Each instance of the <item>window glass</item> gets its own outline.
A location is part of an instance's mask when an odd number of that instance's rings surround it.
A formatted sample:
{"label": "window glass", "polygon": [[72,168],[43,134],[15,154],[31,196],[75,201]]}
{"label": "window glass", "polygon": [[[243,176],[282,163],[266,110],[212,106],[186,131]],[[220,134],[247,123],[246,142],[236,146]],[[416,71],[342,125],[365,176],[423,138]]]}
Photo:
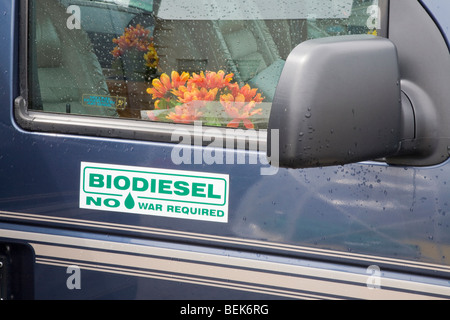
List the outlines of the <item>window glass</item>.
{"label": "window glass", "polygon": [[29,105],[32,110],[54,113],[74,114],[188,124],[199,121],[204,125],[250,129],[264,129],[267,125],[270,107],[285,60],[295,46],[308,39],[349,34],[378,34],[380,15],[377,0],[285,0],[281,1],[265,0],[192,1],[176,0],[40,0],[31,2],[30,9]]}

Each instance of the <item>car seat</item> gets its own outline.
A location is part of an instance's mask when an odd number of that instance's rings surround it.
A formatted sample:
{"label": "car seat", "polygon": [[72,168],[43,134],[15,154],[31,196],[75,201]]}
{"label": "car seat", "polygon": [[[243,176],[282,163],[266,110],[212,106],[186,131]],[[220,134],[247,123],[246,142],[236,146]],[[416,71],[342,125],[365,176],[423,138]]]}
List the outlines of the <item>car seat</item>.
{"label": "car seat", "polygon": [[[36,21],[35,40],[37,71],[37,78],[40,90],[40,98],[42,105],[36,107],[48,112],[67,113],[67,112],[86,115],[116,116],[115,105],[104,105],[108,100],[109,92],[98,60],[92,49],[91,43],[84,31],[79,29],[69,29],[66,24],[68,16],[65,9],[55,0],[38,0],[36,4]],[[100,98],[107,98],[102,100],[103,104],[96,103],[92,104],[92,99]],[[85,103],[84,96],[91,99],[89,103]]]}
{"label": "car seat", "polygon": [[213,21],[209,20],[164,20],[157,18],[155,26],[155,46],[160,57],[160,67],[164,72],[169,73],[173,70],[180,72],[185,71],[189,72],[212,71],[222,70],[234,73],[234,80],[242,84],[248,83],[262,92],[267,101],[271,101],[285,61],[280,58],[278,50],[264,21],[240,20]]}
{"label": "car seat", "polygon": [[253,87],[257,87],[266,99],[266,101],[271,101],[284,65],[284,60],[281,59],[278,49],[264,21],[252,20],[254,21],[240,20],[231,20],[227,21],[215,21],[217,37],[224,37],[219,42],[221,50],[228,53],[231,58],[229,61],[235,66],[238,71],[234,78],[242,83],[248,83]]}

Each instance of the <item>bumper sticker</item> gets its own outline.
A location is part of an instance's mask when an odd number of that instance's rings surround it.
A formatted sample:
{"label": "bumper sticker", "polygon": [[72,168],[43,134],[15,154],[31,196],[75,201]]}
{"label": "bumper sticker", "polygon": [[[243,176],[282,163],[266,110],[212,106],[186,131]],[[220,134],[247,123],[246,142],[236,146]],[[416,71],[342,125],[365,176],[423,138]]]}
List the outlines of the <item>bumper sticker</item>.
{"label": "bumper sticker", "polygon": [[229,176],[225,174],[215,174],[211,173],[129,166],[124,166],[105,164],[82,162],[81,167],[80,190],[80,208],[167,217],[189,219],[224,223],[228,223]]}

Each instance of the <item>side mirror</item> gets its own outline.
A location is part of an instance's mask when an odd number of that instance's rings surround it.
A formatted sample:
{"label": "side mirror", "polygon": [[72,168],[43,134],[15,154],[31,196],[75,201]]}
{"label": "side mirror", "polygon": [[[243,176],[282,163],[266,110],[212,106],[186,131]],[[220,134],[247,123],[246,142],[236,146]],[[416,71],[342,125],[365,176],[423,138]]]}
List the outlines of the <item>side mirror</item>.
{"label": "side mirror", "polygon": [[[272,163],[281,167],[298,168],[337,165],[391,156],[399,152],[402,140],[405,133],[404,118],[410,106],[402,107],[402,99],[397,51],[395,45],[388,39],[367,35],[324,38],[306,41],[295,48],[288,57],[275,93],[268,128],[268,156]],[[279,130],[279,141],[278,146],[269,140],[273,129]],[[280,150],[271,150],[277,146]],[[271,158],[273,152],[278,154]]]}

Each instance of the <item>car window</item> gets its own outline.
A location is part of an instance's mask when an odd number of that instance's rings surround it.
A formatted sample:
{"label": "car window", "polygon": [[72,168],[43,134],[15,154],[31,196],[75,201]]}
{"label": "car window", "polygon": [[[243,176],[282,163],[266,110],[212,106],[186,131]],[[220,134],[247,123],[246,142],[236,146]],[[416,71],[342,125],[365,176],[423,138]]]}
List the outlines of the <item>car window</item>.
{"label": "car window", "polygon": [[327,1],[307,0],[288,0],[277,2],[267,0],[237,1],[220,1],[210,0],[191,2],[180,0],[110,0],[98,1],[76,0],[42,0],[31,2],[28,78],[30,110],[50,113],[73,114],[169,123],[190,124],[199,121],[206,126],[249,129],[266,129],[271,104],[284,63],[292,49],[300,43],[309,39],[350,34],[380,34],[380,12],[377,0],[331,0]]}

